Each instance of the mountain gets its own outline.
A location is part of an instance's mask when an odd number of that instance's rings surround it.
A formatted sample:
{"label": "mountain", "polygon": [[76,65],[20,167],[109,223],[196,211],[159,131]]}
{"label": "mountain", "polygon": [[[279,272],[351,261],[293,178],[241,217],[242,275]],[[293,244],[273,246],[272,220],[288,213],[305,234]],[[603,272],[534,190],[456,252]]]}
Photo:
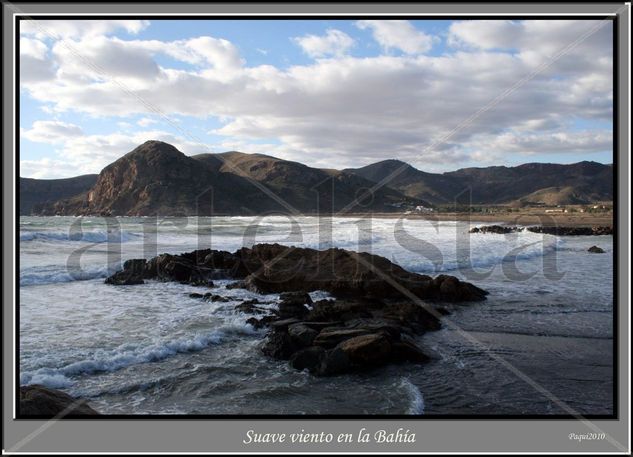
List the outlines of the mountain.
{"label": "mountain", "polygon": [[305,210],[316,211],[317,207],[325,212],[343,210],[356,198],[360,203],[354,206],[354,211],[362,211],[370,209],[382,211],[390,211],[390,204],[396,204],[403,201],[408,201],[412,204],[424,204],[420,199],[406,198],[398,191],[385,186],[363,198],[365,189],[369,189],[376,184],[370,180],[344,171],[313,168],[297,162],[284,160],[261,154],[247,154],[235,151],[216,154],[203,154],[192,157],[222,173],[233,173],[259,183],[281,197],[292,207]]}
{"label": "mountain", "polygon": [[79,194],[42,207],[38,214],[83,215],[91,214],[139,216],[152,215],[166,215],[259,214],[275,212],[290,212],[307,213],[320,211],[333,212],[346,208],[352,211],[392,211],[397,209],[392,205],[404,201],[419,205],[419,200],[405,197],[398,191],[388,188],[380,189],[370,198],[354,200],[363,195],[363,189],[373,186],[370,181],[352,174],[316,169],[297,163],[266,156],[230,152],[222,154],[207,154],[191,157],[185,155],[173,146],[159,141],[147,141],[103,169],[92,187]]}
{"label": "mountain", "polygon": [[506,203],[584,204],[600,201],[609,201],[613,199],[613,166],[587,161],[577,163],[568,165],[544,163],[531,163],[510,167],[466,168],[445,174],[461,181],[472,189],[473,202]]}
{"label": "mountain", "polygon": [[454,196],[459,194],[464,188],[461,181],[441,174],[423,172],[402,161],[390,159],[379,162],[357,169],[347,169],[346,171],[376,182],[386,181],[386,185],[401,192],[410,197],[425,200],[433,204],[449,204],[453,202]]}
{"label": "mountain", "polygon": [[312,168],[306,165],[261,154],[246,154],[238,151],[187,156],[171,145],[158,141],[147,141],[104,168],[99,175],[89,175],[57,180],[20,179],[20,214],[61,215],[118,215],[135,216],[158,215],[165,216],[188,215],[247,215],[285,213],[394,212],[417,206],[449,205],[455,202],[488,205],[495,204],[518,205],[541,204],[553,205],[594,203],[613,200],[613,166],[591,162],[581,162],[569,165],[531,163],[513,167],[498,166],[482,168],[467,168],[441,174],[424,172],[398,160],[385,160],[362,168],[341,170]]}
{"label": "mountain", "polygon": [[19,215],[29,215],[33,211],[39,211],[43,205],[51,204],[59,200],[68,198],[85,192],[93,186],[96,182],[98,175],[94,174],[90,174],[64,179],[41,179],[19,178]]}
{"label": "mountain", "polygon": [[388,178],[387,185],[413,198],[425,199],[434,204],[469,203],[470,197],[473,204],[510,204],[514,205],[539,204],[555,205],[562,204],[583,204],[601,201],[609,201],[613,199],[613,166],[587,161],[568,165],[541,163],[530,163],[514,167],[496,166],[481,168],[467,168],[440,174],[428,173],[418,170],[403,162],[395,160],[387,160],[356,169],[348,169],[347,171],[377,182]]}

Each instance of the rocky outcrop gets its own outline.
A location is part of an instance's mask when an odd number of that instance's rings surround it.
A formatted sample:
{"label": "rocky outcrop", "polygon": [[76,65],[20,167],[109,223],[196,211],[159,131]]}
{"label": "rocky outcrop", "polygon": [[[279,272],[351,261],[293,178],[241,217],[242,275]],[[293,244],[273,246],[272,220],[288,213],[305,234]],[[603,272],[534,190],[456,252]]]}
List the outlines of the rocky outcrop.
{"label": "rocky outcrop", "polygon": [[260,244],[249,248],[242,248],[233,253],[224,251],[200,250],[178,255],[162,254],[150,260],[134,259],[125,262],[122,270],[107,278],[106,283],[115,285],[124,284],[140,284],[146,279],[153,279],[198,284],[210,283],[218,277],[241,279],[233,287],[239,287],[260,293],[275,293],[298,292],[304,295],[283,295],[281,309],[293,315],[295,308],[303,309],[308,302],[299,304],[307,291],[324,290],[337,297],[399,298],[416,296],[425,299],[455,302],[484,300],[487,292],[471,284],[447,275],[440,275],[434,278],[410,272],[380,256],[334,248],[322,251],[306,248],[289,247],[276,244]]}
{"label": "rocky outcrop", "polygon": [[605,251],[601,248],[597,246],[593,245],[595,246],[591,246],[588,250],[588,252],[593,253],[605,253]]}
{"label": "rocky outcrop", "polygon": [[581,227],[550,226],[549,226],[531,226],[526,229],[531,232],[549,234],[559,236],[588,236],[609,235],[613,235],[613,228],[609,226]]}
{"label": "rocky outcrop", "polygon": [[355,299],[351,300],[321,300],[311,305],[308,314],[298,308],[294,316],[288,317],[288,312],[282,317],[280,313],[251,321],[257,328],[268,326],[269,330],[261,351],[269,357],[288,361],[294,368],[302,370],[306,369],[316,376],[327,376],[368,370],[388,364],[405,362],[424,363],[430,359],[416,344],[413,336],[440,328],[439,313],[429,306],[407,301],[385,301],[373,299]]}
{"label": "rocky outcrop", "polygon": [[470,230],[469,233],[482,233],[503,234],[512,233],[516,232],[520,232],[524,230],[524,227],[495,225],[491,225],[489,226],[475,227]]}
{"label": "rocky outcrop", "polygon": [[99,413],[90,407],[85,400],[74,398],[67,394],[58,390],[48,388],[35,384],[20,387],[20,394],[18,410],[20,416],[54,417],[63,414],[63,417],[67,417],[91,415],[98,415]]}
{"label": "rocky outcrop", "polygon": [[[486,299],[487,291],[449,275],[440,275],[434,278],[409,272],[382,257],[338,249],[319,250],[282,246],[278,244],[260,244],[231,253],[224,251],[200,250],[178,255],[163,254],[147,261],[141,258],[125,261],[122,270],[106,279],[107,284],[139,284],[148,279],[212,285],[212,280],[222,277],[236,279],[227,289],[244,288],[264,294],[279,293],[279,305],[272,315],[255,300],[245,301],[235,307],[235,311],[254,315],[246,321],[256,329],[269,328],[261,349],[264,354],[275,359],[287,360],[294,368],[308,370],[315,375],[326,376],[370,369],[390,363],[410,362],[423,363],[429,358],[415,343],[413,336],[440,328],[440,317],[450,312],[443,306],[432,306],[430,302],[466,302]],[[336,299],[313,302],[308,292],[317,290],[328,291]],[[225,301],[229,299],[209,293],[191,293],[189,297],[212,301]]]}
{"label": "rocky outcrop", "polygon": [[513,226],[492,225],[472,228],[468,233],[480,233],[485,234],[489,233],[496,234],[504,234],[518,232],[525,230],[535,233],[549,234],[559,236],[586,236],[613,235],[613,228],[609,226],[581,227],[553,226],[531,226],[527,227]]}

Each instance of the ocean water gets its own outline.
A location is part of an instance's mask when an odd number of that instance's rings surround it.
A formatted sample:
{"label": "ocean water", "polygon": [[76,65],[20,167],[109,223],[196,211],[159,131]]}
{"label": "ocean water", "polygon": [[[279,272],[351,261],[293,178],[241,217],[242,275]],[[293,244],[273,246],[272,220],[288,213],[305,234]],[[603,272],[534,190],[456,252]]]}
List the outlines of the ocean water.
{"label": "ocean water", "polygon": [[[477,222],[435,222],[419,219],[370,219],[267,216],[263,218],[241,217],[177,218],[21,217],[19,238],[20,384],[40,383],[88,399],[95,408],[105,414],[609,414],[613,413],[613,237],[559,237],[525,232],[503,235],[467,233]],[[434,359],[425,365],[395,365],[360,374],[321,378],[289,368],[286,362],[267,359],[258,350],[265,333],[245,323],[250,316],[233,309],[245,299],[257,298],[271,311],[278,305],[278,295],[262,295],[225,287],[229,281],[217,281],[213,292],[230,298],[229,302],[206,302],[187,296],[204,288],[152,281],[132,286],[108,286],[102,281],[126,259],[212,247],[229,251],[263,242],[322,248],[334,246],[381,255],[411,271],[433,275],[447,272],[489,290],[488,301],[450,305],[441,330],[419,336],[417,341]],[[591,254],[585,251],[594,244],[604,248],[606,254]],[[326,292],[315,291],[314,298],[328,297]]]}

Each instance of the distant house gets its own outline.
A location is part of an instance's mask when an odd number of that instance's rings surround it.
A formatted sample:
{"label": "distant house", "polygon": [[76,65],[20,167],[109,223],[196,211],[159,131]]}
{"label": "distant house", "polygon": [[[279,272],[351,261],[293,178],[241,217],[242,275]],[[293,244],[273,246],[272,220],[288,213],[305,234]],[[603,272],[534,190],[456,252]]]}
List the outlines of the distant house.
{"label": "distant house", "polygon": [[433,210],[434,209],[430,208],[420,205],[419,205],[415,207],[415,211],[420,212],[433,212]]}

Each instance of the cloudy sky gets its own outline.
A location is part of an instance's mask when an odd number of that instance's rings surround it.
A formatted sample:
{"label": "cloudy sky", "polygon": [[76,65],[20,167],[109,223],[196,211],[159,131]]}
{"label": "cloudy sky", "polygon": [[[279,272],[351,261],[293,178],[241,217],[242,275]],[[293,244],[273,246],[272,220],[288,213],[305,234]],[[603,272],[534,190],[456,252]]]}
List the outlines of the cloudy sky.
{"label": "cloudy sky", "polygon": [[20,58],[20,176],[52,179],[96,172],[149,138],[171,142],[187,155],[230,150],[257,152],[327,168],[356,167],[395,157],[426,171],[446,171],[469,166],[512,165],[528,162],[570,163],[585,160],[612,163],[612,24],[608,21],[506,21],[287,20],[283,21],[186,20],[21,21]]}

